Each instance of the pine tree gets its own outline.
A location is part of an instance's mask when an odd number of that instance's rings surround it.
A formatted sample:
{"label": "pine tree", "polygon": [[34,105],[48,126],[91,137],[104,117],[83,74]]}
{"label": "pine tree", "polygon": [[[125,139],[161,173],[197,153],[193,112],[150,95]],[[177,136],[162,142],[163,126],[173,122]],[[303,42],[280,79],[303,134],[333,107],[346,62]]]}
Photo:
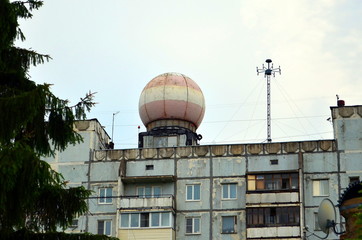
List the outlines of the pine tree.
{"label": "pine tree", "polygon": [[94,105],[92,92],[88,94],[73,106],[69,106],[69,101],[61,99],[52,94],[49,84],[37,84],[31,80],[28,74],[30,66],[35,66],[49,60],[50,57],[31,50],[16,47],[14,44],[17,39],[26,40],[18,24],[18,18],[32,18],[32,10],[40,8],[43,3],[38,0],[18,1],[0,0],[0,234],[0,238],[21,229],[37,232],[45,232],[54,231],[59,227],[67,228],[75,215],[86,213],[87,207],[85,199],[89,196],[90,192],[83,187],[67,188],[66,183],[60,174],[51,169],[50,165],[40,159],[43,157],[53,155],[56,150],[64,150],[68,144],[78,144],[83,138],[73,130],[74,121],[85,118],[85,114]]}

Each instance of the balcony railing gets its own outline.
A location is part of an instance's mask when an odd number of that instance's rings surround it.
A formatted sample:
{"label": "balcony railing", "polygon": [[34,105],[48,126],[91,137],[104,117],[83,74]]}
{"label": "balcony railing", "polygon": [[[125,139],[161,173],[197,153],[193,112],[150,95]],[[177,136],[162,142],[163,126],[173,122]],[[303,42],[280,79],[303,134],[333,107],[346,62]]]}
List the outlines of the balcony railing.
{"label": "balcony railing", "polygon": [[122,196],[120,200],[121,200],[120,205],[120,210],[124,210],[155,209],[169,209],[174,210],[175,208],[175,200],[173,195],[160,195],[158,196]]}

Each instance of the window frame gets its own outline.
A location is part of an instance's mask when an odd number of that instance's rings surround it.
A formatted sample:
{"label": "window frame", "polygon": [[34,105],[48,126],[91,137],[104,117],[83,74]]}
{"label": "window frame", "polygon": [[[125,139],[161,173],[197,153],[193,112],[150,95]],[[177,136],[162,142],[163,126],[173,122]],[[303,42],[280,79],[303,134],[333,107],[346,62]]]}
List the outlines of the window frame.
{"label": "window frame", "polygon": [[[136,189],[136,195],[140,198],[157,198],[162,197],[162,187],[157,185],[153,186],[137,186]],[[146,195],[146,190],[147,188],[151,188],[151,195]],[[155,192],[155,188],[159,188],[160,189],[160,193],[156,195]],[[143,194],[139,194],[139,189],[143,189]]]}
{"label": "window frame", "polygon": [[[201,185],[200,183],[197,183],[193,184],[186,184],[186,201],[190,202],[193,201],[201,201]],[[196,190],[195,187],[198,186],[198,194],[199,198],[197,199],[195,199],[195,194]],[[191,196],[189,196],[189,192],[188,189],[190,186],[192,190],[191,191]]]}
{"label": "window frame", "polygon": [[[172,223],[172,221],[171,212],[139,212],[135,213],[121,213],[120,221],[119,226],[122,229],[136,229],[163,228],[167,228],[171,227]],[[158,214],[158,224],[157,226],[153,225],[153,214]],[[137,220],[137,226],[132,226],[132,216],[135,216]],[[168,225],[164,224],[164,220],[166,219],[165,215],[167,215],[167,219]],[[147,221],[147,226],[142,226],[142,221],[143,222],[146,223]],[[147,216],[147,219],[145,218],[142,220],[142,216]],[[126,220],[126,224],[124,224],[125,222]]]}
{"label": "window frame", "polygon": [[[221,227],[221,233],[224,234],[236,234],[237,232],[237,216],[235,215],[231,215],[233,216],[222,216]],[[228,231],[224,229],[224,227],[225,219],[229,219],[232,218],[233,224],[233,229],[232,231]]]}
{"label": "window frame", "polygon": [[[101,235],[112,236],[112,220],[108,219],[101,219],[103,220],[98,220],[97,223],[97,233]],[[109,223],[109,234],[107,234],[107,223]],[[100,225],[102,222],[103,224],[102,228],[100,228]],[[104,230],[103,231],[101,234],[100,229]]]}
{"label": "window frame", "polygon": [[[221,184],[222,188],[221,199],[224,200],[236,200],[237,198],[237,185],[238,187],[237,183],[231,182],[233,183],[223,183]],[[231,195],[231,188],[232,186],[235,187],[235,195],[233,198]],[[224,196],[225,194],[224,195],[225,188],[223,187],[227,187],[227,192],[226,197]]]}
{"label": "window frame", "polygon": [[[328,197],[330,194],[329,179],[325,178],[323,179],[313,179],[312,182],[312,196],[315,197]],[[329,191],[326,194],[325,190]]]}
{"label": "window frame", "polygon": [[314,230],[317,231],[321,231],[318,220],[318,212],[314,212]]}
{"label": "window frame", "polygon": [[[98,193],[99,193],[98,204],[113,204],[113,187],[100,187]],[[104,194],[102,194],[102,191],[104,191]],[[107,194],[111,193],[110,194],[110,195]],[[110,189],[110,193],[109,191]]]}
{"label": "window frame", "polygon": [[[201,234],[201,217],[199,216],[192,216],[188,217],[185,217],[185,234],[188,235],[197,235]],[[188,220],[191,220],[191,232],[188,232]],[[198,224],[198,230],[197,232],[196,223]]]}
{"label": "window frame", "polygon": [[273,227],[286,226],[300,226],[300,206],[289,206],[287,207],[254,207],[246,209],[246,224],[247,228]]}
{"label": "window frame", "polygon": [[277,173],[265,173],[258,174],[260,173],[247,174],[247,193],[272,192],[295,192],[299,191],[299,176],[298,172],[283,172]]}

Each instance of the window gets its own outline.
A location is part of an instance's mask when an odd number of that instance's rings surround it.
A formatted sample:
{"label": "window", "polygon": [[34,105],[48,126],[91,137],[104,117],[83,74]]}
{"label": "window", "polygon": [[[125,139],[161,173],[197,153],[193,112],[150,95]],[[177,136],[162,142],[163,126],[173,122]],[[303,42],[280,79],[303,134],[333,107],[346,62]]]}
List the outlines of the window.
{"label": "window", "polygon": [[199,234],[201,233],[200,228],[201,225],[200,222],[201,221],[199,217],[194,217],[190,218],[186,218],[186,234]]}
{"label": "window", "polygon": [[236,199],[237,185],[236,183],[231,183],[227,184],[222,184],[222,199]]}
{"label": "window", "polygon": [[112,203],[112,188],[100,188],[99,191],[99,197],[100,195],[99,202],[101,204],[108,204]]}
{"label": "window", "polygon": [[270,160],[270,165],[278,165],[278,159],[272,159],[274,160]]}
{"label": "window", "polygon": [[154,165],[146,165],[146,170],[154,170]]}
{"label": "window", "polygon": [[111,229],[112,221],[110,220],[102,220],[98,221],[98,234],[103,235],[105,235],[110,236],[111,234]]}
{"label": "window", "polygon": [[313,180],[313,196],[328,196],[329,194],[329,180],[327,179],[321,179],[319,180]]}
{"label": "window", "polygon": [[171,223],[170,212],[153,212],[151,213],[127,213],[121,214],[121,220],[120,227],[123,228],[148,228],[167,227],[171,227]]}
{"label": "window", "polygon": [[160,197],[161,195],[161,187],[159,186],[146,186],[148,187],[143,186],[141,187],[137,187],[137,193],[138,197],[142,197],[142,198],[146,197],[147,198],[156,197]]}
{"label": "window", "polygon": [[349,183],[360,182],[360,180],[359,176],[352,176],[354,177],[349,177]]}
{"label": "window", "polygon": [[223,216],[222,219],[222,233],[226,233],[230,234],[231,233],[236,233],[236,226],[237,220],[236,222],[237,217],[235,216]]}
{"label": "window", "polygon": [[281,226],[295,226],[299,225],[299,207],[272,207],[268,208],[247,208],[247,227],[260,227]]}
{"label": "window", "polygon": [[187,185],[186,188],[186,200],[189,201],[199,201],[200,199],[200,184],[196,184],[192,185]]}
{"label": "window", "polygon": [[77,228],[78,226],[78,219],[73,219],[71,225],[70,224],[69,228]]}
{"label": "window", "polygon": [[252,175],[248,175],[247,180],[248,187],[248,191],[294,191],[298,189],[299,187],[299,183],[298,174],[296,173],[279,173],[277,174],[264,174]]}
{"label": "window", "polygon": [[321,230],[319,225],[318,218],[318,213],[316,213],[318,212],[314,213],[314,221],[315,219],[314,224],[314,230]]}
{"label": "window", "polygon": [[140,213],[140,227],[149,227],[149,213]]}
{"label": "window", "polygon": [[171,136],[167,137],[163,136],[161,137],[154,137],[153,144],[154,142],[153,147],[174,147],[178,145],[178,140],[177,136]]}

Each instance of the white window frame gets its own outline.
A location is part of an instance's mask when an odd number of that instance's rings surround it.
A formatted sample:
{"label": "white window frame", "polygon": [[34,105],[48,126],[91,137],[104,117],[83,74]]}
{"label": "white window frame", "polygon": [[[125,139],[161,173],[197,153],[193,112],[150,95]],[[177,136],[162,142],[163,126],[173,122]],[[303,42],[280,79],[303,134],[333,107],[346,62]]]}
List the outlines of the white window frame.
{"label": "white window frame", "polygon": [[[102,235],[111,236],[112,234],[112,220],[98,220],[97,223],[98,223],[97,226],[98,230],[97,228],[97,233]],[[103,233],[100,233],[99,230],[99,225],[102,221],[103,223]],[[107,223],[109,223],[109,234],[107,234]]]}
{"label": "white window frame", "polygon": [[[112,204],[113,202],[113,188],[111,187],[101,187],[103,188],[99,188],[99,196],[98,203],[101,204]],[[110,196],[109,194],[110,192]]]}
{"label": "white window frame", "polygon": [[[185,234],[188,235],[192,235],[201,234],[201,217],[186,217],[185,220]],[[188,220],[191,220],[191,232],[188,232],[188,223],[187,225]],[[198,229],[196,226],[198,223]]]}
{"label": "white window frame", "polygon": [[[201,184],[199,183],[195,183],[197,184],[187,184],[186,187],[186,201],[201,201]],[[199,194],[198,192],[199,198],[197,199],[195,199],[195,186],[199,186]],[[191,196],[189,196],[189,193],[188,188],[191,188]]]}
{"label": "white window frame", "polygon": [[[233,234],[237,233],[237,228],[236,230],[237,222],[237,216],[233,216],[235,215],[231,216],[222,216],[221,229],[221,233],[224,234]],[[224,219],[227,218],[232,218],[233,220],[233,231],[231,232],[226,231],[223,229],[224,225]]]}
{"label": "white window frame", "polygon": [[[137,187],[136,188],[136,195],[141,198],[148,198],[161,197],[162,195],[162,187],[160,186],[139,186]],[[151,188],[151,195],[146,195],[146,188]],[[159,188],[160,190],[160,192],[158,196],[155,195],[155,188]],[[139,193],[139,189],[143,189],[143,193],[141,196]]]}
{"label": "white window frame", "polygon": [[[150,228],[164,228],[171,227],[172,221],[172,217],[171,212],[144,212],[149,214],[148,216],[148,220],[149,224],[148,227],[141,227],[141,213],[122,213],[120,219],[121,219],[119,224],[120,228],[124,229],[133,228],[131,229],[138,228],[143,228],[141,229]],[[138,215],[136,217],[138,220],[138,225],[136,226],[131,226],[131,220],[132,214]],[[158,224],[157,226],[153,226],[152,215],[155,214],[159,214],[158,220]],[[163,224],[163,217],[165,216],[168,215],[168,224]],[[122,224],[124,223],[123,220],[125,215],[128,215],[127,225]]]}
{"label": "white window frame", "polygon": [[[222,194],[222,200],[236,200],[237,198],[237,183],[223,183],[221,184],[222,186],[222,192],[221,190]],[[231,197],[231,187],[235,187],[235,196]],[[226,196],[224,196],[224,195],[225,188],[226,186],[227,190]]]}
{"label": "white window frame", "polygon": [[[315,197],[322,196],[329,196],[329,190],[330,192],[329,185],[329,179],[314,179],[313,181],[312,179],[313,189],[313,196],[317,196]],[[324,192],[324,191],[326,188],[328,192]]]}

